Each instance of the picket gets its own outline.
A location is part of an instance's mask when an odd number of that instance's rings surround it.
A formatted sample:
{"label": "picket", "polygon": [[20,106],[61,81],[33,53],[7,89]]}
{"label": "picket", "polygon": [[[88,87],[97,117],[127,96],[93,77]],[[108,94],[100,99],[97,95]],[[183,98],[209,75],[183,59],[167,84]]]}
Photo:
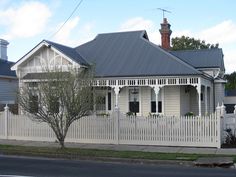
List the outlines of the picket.
{"label": "picket", "polygon": [[[219,115],[215,114],[200,117],[188,116],[183,116],[179,117],[175,116],[151,116],[145,117],[131,116],[127,116],[119,112],[115,112],[109,116],[101,116],[93,115],[85,117],[75,121],[70,127],[66,138],[66,142],[92,143],[115,144],[157,145],[174,146],[214,147],[219,147],[219,136],[221,136],[221,130],[219,129],[220,121]],[[51,128],[46,123],[33,121],[27,115],[17,115],[0,113],[0,139],[5,139],[3,138],[22,140],[45,141],[55,141],[56,138]],[[4,127],[6,118],[5,115],[7,115],[8,125]],[[7,128],[7,136],[5,136],[6,131],[4,130]]]}

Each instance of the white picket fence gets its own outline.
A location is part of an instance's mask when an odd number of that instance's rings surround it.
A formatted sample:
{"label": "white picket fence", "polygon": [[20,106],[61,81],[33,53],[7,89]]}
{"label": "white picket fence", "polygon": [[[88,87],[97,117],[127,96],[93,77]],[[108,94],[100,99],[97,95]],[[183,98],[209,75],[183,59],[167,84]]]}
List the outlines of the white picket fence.
{"label": "white picket fence", "polygon": [[[171,117],[164,116],[154,117],[156,116],[148,117],[127,117],[119,112],[115,112],[109,116],[97,116],[95,115],[82,118],[74,122],[69,129],[66,138],[66,142],[91,143],[114,144],[154,145],[175,146],[213,147],[220,148],[222,140],[221,134],[222,130],[222,125],[220,116],[221,110],[219,109],[218,113],[209,116],[195,117],[181,117],[169,116]],[[8,111],[0,113],[0,138],[3,139],[29,140],[38,141],[55,141],[56,139],[53,132],[46,123],[40,123],[32,121],[30,118],[24,115],[13,115]]]}

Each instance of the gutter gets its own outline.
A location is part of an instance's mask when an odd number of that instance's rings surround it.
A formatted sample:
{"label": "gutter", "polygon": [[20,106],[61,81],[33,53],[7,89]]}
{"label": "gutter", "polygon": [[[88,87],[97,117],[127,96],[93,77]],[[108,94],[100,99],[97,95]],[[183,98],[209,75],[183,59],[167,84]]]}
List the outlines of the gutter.
{"label": "gutter", "polygon": [[0,75],[0,78],[9,79],[13,79],[18,80],[18,78],[13,76]]}

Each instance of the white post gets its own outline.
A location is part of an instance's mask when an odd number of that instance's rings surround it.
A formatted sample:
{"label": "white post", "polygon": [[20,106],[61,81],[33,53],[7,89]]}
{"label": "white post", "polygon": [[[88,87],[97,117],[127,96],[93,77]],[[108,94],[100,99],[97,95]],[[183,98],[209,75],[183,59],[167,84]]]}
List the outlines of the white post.
{"label": "white post", "polygon": [[119,128],[120,130],[120,115],[119,108],[115,108],[115,136],[116,138],[115,143],[118,144],[119,144],[119,140],[120,138],[119,139],[120,134],[118,133],[120,133]]}
{"label": "white post", "polygon": [[224,104],[222,102],[221,111],[221,117],[222,129],[223,131],[226,127],[225,126],[225,122],[226,112]]}
{"label": "white post", "polygon": [[156,114],[158,114],[158,97],[160,89],[160,87],[159,86],[155,86],[154,89],[156,102]]}
{"label": "white post", "polygon": [[198,98],[198,102],[199,112],[199,116],[201,116],[201,84],[198,84],[197,86]]}
{"label": "white post", "polygon": [[5,118],[5,138],[8,139],[8,126],[9,112],[9,108],[7,104],[6,105],[4,108]]}
{"label": "white post", "polygon": [[120,87],[116,86],[114,87],[115,95],[115,109],[118,109],[118,103],[119,95]]}
{"label": "white post", "polygon": [[207,86],[205,86],[204,94],[205,98],[205,115],[207,115],[208,111],[208,103],[207,90]]}
{"label": "white post", "polygon": [[222,133],[222,128],[221,124],[222,126],[221,119],[221,108],[218,103],[218,106],[216,108],[216,114],[217,128],[217,148],[221,148],[222,141],[222,137],[221,139],[223,132]]}
{"label": "white post", "polygon": [[236,114],[236,104],[234,107],[234,114]]}

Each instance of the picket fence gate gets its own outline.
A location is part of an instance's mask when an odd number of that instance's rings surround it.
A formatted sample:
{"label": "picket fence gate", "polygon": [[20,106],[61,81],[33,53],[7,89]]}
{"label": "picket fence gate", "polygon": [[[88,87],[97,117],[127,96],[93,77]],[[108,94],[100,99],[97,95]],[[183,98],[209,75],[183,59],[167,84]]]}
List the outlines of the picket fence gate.
{"label": "picket fence gate", "polygon": [[[115,144],[151,145],[176,146],[212,147],[220,148],[222,141],[222,111],[221,107],[218,107],[215,113],[209,116],[182,117],[172,116],[156,116],[142,117],[128,116],[121,114],[118,110],[109,116],[97,116],[95,115],[84,117],[74,122],[69,129],[66,138],[65,142],[88,143]],[[45,123],[41,123],[33,121],[25,115],[13,115],[6,107],[5,112],[0,113],[0,138],[3,139],[29,140],[36,141],[49,141],[54,142],[56,138],[51,128]]]}

